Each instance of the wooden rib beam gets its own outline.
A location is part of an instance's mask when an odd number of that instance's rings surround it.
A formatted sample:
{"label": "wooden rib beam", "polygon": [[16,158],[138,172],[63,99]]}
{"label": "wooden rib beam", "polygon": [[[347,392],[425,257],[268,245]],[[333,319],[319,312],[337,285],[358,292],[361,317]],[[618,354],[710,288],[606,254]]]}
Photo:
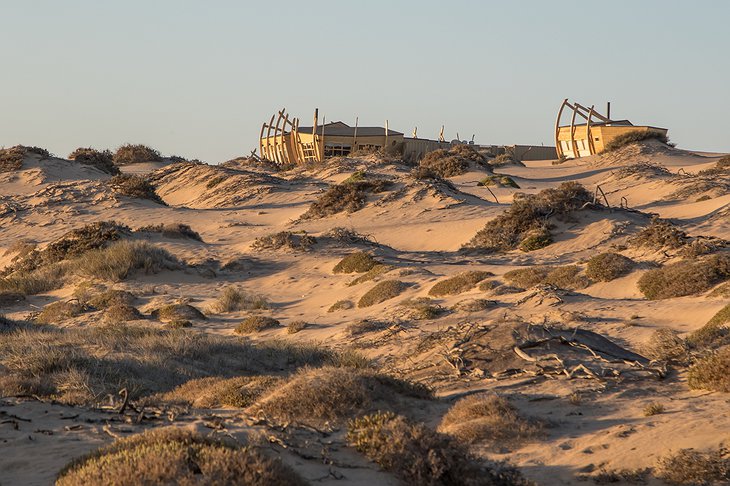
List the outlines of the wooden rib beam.
{"label": "wooden rib beam", "polygon": [[575,119],[577,111],[577,107],[573,107],[573,114],[571,118],[570,133],[570,140],[573,153],[574,157],[577,158],[577,147],[575,141],[574,135],[575,127]]}
{"label": "wooden rib beam", "polygon": [[263,147],[263,137],[264,131],[266,127],[266,123],[264,122],[261,129],[260,133],[259,142],[259,154],[261,158],[264,158]]}
{"label": "wooden rib beam", "polygon": [[565,107],[568,103],[568,99],[566,98],[561,105],[559,109],[555,124],[555,139],[556,151],[559,159],[564,155],[560,145],[559,136],[560,126],[559,126],[562,113]]}
{"label": "wooden rib beam", "polygon": [[271,154],[270,139],[271,129],[273,128],[273,124],[276,114],[272,115],[272,116],[268,125],[268,127],[266,139],[266,160],[272,161]]}
{"label": "wooden rib beam", "polygon": [[588,146],[590,154],[591,155],[595,154],[596,152],[591,131],[591,119],[594,114],[594,105],[592,105],[589,111],[586,126],[586,136],[588,139]]}

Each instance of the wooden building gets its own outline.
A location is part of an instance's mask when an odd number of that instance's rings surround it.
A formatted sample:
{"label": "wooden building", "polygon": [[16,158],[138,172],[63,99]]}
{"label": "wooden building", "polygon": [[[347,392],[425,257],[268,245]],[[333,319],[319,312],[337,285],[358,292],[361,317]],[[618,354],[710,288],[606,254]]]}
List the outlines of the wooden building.
{"label": "wooden building", "polygon": [[[596,111],[594,106],[587,108],[577,103],[570,103],[565,99],[558,112],[555,127],[555,143],[558,157],[577,158],[602,152],[610,141],[629,132],[654,132],[666,136],[668,129],[644,125],[638,126],[627,120],[611,120],[610,115],[610,103],[607,107],[607,112],[605,116]],[[572,111],[570,125],[560,125],[562,115],[566,106]],[[579,123],[575,123],[578,116],[582,119]]]}

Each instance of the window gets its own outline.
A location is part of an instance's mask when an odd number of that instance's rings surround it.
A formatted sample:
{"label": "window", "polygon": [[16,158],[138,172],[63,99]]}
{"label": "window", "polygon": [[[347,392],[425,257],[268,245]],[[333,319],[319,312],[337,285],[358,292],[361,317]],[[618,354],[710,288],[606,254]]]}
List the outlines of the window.
{"label": "window", "polygon": [[335,144],[325,144],[324,153],[325,157],[331,157],[344,156],[349,155],[351,151],[351,145]]}

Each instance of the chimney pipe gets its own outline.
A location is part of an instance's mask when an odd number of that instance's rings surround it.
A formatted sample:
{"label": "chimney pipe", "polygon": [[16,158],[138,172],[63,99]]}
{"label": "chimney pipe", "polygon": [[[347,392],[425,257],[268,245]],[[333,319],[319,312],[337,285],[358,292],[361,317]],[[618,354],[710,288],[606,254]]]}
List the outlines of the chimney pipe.
{"label": "chimney pipe", "polygon": [[611,117],[611,113],[610,115],[611,109],[611,101],[607,102],[607,112],[606,116],[610,121]]}

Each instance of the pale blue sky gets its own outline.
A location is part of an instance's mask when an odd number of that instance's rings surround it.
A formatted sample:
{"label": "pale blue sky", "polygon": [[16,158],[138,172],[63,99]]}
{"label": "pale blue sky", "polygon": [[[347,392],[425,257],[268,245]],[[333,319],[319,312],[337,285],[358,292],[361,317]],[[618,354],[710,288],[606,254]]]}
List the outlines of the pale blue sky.
{"label": "pale blue sky", "polygon": [[603,107],[611,100],[613,117],[670,128],[670,137],[683,148],[730,152],[730,1],[614,1],[597,4],[584,1],[383,1],[293,1],[75,0],[58,1],[0,0],[0,145],[39,145],[63,156],[80,145],[112,149],[125,142],[146,143],[164,152],[217,163],[254,149],[261,123],[283,106],[308,124],[315,106],[330,120],[381,126],[388,117],[391,128],[410,134],[415,124],[421,137],[435,137],[444,123],[447,138],[476,136],[477,143],[551,143],[556,110],[564,97]]}

